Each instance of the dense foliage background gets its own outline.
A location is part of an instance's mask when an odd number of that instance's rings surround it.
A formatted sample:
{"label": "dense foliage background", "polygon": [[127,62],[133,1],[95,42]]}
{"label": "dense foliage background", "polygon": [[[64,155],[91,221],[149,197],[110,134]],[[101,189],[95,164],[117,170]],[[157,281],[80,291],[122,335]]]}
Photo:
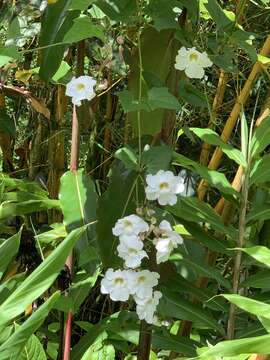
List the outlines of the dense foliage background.
{"label": "dense foliage background", "polygon": [[[270,351],[270,251],[269,247],[270,225],[269,171],[270,117],[269,73],[270,55],[270,4],[267,0],[23,0],[0,0],[0,145],[1,149],[0,220],[0,360],[43,359],[63,360],[109,359],[143,359],[266,360]],[[117,242],[111,231],[117,220],[141,208],[154,210],[157,220],[167,219],[184,240],[184,245],[177,248],[167,262],[157,265],[149,251],[149,261],[143,264],[144,268],[154,269],[160,274],[159,289],[162,293],[154,324],[150,325],[138,319],[133,301],[113,302],[109,296],[100,293],[100,283],[107,268],[118,268],[121,262],[116,253]],[[190,196],[179,196],[176,205],[160,206],[146,201],[144,188],[146,174],[155,174],[160,170],[169,170],[183,177]],[[202,79],[191,78],[174,67],[178,50],[183,47],[207,53],[213,65],[205,69],[205,75]],[[87,74],[96,80],[95,97],[75,107],[65,93],[67,84],[74,78]]]}

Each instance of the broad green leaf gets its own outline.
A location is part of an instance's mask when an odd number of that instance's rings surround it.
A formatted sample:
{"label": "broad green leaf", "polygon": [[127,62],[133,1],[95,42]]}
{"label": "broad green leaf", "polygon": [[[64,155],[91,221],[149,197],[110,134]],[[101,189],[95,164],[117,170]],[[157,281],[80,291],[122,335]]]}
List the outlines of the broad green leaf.
{"label": "broad green leaf", "polygon": [[21,202],[15,202],[9,201],[3,202],[0,206],[0,220],[3,220],[11,217],[18,216],[35,212],[40,211],[56,208],[57,209],[58,208],[59,210],[60,205],[58,200],[48,199],[44,199],[40,200],[32,200]]}
{"label": "broad green leaf", "polygon": [[152,340],[152,346],[154,349],[157,348],[164,350],[168,350],[183,354],[183,355],[188,356],[195,356],[196,352],[195,353],[195,348],[197,344],[196,342],[188,338],[178,336],[170,334],[166,331],[164,329],[160,330],[158,330],[160,329],[155,327],[153,331]]}
{"label": "broad green leaf", "polygon": [[[15,135],[16,129],[14,121],[7,113],[6,109],[4,108],[0,108],[0,128],[6,133],[13,137],[15,137]],[[1,59],[1,54],[0,57]]]}
{"label": "broad green leaf", "polygon": [[58,69],[52,78],[53,81],[57,83],[61,83],[62,79],[68,74],[71,68],[71,67],[67,62],[63,61],[62,61]]}
{"label": "broad green leaf", "polygon": [[41,357],[39,358],[36,353],[38,351],[31,348],[34,346],[28,343],[31,338],[29,339],[34,333],[42,324],[48,315],[50,311],[53,307],[60,294],[59,292],[56,292],[29,317],[22,325],[17,328],[13,334],[9,337],[7,341],[3,343],[0,347],[0,356],[1,360],[5,360],[14,359],[14,360],[19,359],[19,355],[23,352],[22,349],[25,345],[27,349],[28,349],[36,355],[32,355],[31,359],[42,359]]}
{"label": "broad green leaf", "polygon": [[38,338],[34,335],[32,335],[27,342],[25,346],[18,357],[14,358],[10,358],[8,359],[17,360],[30,360],[28,359],[35,360],[47,360],[47,357],[42,345]]}
{"label": "broad green leaf", "polygon": [[259,205],[251,209],[246,218],[247,223],[251,223],[258,220],[263,221],[269,219],[270,219],[270,205],[268,204],[262,204],[264,205]]}
{"label": "broad green leaf", "polygon": [[225,31],[232,30],[235,24],[234,23],[234,19],[232,18],[231,17],[229,13],[224,11],[220,6],[217,1],[218,0],[207,0],[204,4],[205,8],[207,9],[210,16],[215,22],[218,28]]}
{"label": "broad green leaf", "polygon": [[263,183],[268,182],[270,181],[270,170],[269,172],[270,164],[270,154],[266,154],[268,155],[264,155],[261,159],[255,161],[251,170],[250,177],[250,185],[254,184],[259,184]]}
{"label": "broad green leaf", "polygon": [[74,19],[73,18],[72,24],[69,28],[68,30],[63,37],[63,38],[62,42],[67,44],[75,42],[78,42],[85,39],[93,37],[96,37],[104,41],[105,39],[102,27],[98,25],[94,25],[91,20],[89,16],[83,15],[79,17]]}
{"label": "broad green leaf", "polygon": [[[71,3],[71,0],[58,0],[57,2],[52,4],[48,4],[45,14],[42,21],[41,28],[41,32],[39,42],[39,47],[45,47],[41,52],[41,62],[40,69],[39,73],[40,77],[46,81],[50,80],[57,71],[61,63],[66,46],[62,44],[63,37],[72,25],[72,20],[79,16],[79,11],[67,11]],[[56,46],[53,44],[61,44]]]}
{"label": "broad green leaf", "polygon": [[102,10],[111,20],[121,22],[126,22],[130,24],[132,20],[132,16],[134,16],[137,12],[137,8],[136,3],[132,2],[129,0],[99,0],[95,2],[96,6]]}
{"label": "broad green leaf", "polygon": [[262,122],[256,129],[252,137],[251,144],[251,156],[254,157],[258,155],[260,153],[265,150],[265,149],[270,143],[270,116],[266,118],[262,121]]}
{"label": "broad green leaf", "polygon": [[141,101],[140,101],[137,99],[135,99],[131,91],[127,90],[124,90],[118,93],[118,95],[119,99],[124,111],[127,113],[136,111],[141,110],[149,111],[149,106],[146,102],[145,98],[141,99]]}
{"label": "broad green leaf", "polygon": [[13,258],[16,256],[19,248],[21,235],[21,229],[18,233],[7,239],[0,245],[0,281],[3,275],[3,274]]}
{"label": "broad green leaf", "polygon": [[156,1],[151,1],[146,8],[145,11],[148,16],[152,18],[153,22],[153,26],[159,31],[163,29],[175,29],[179,28],[177,21],[176,13],[172,10],[176,7],[179,6],[179,2],[176,0],[169,0],[171,1],[165,0],[160,0]]}
{"label": "broad green leaf", "polygon": [[[64,223],[66,226],[68,232],[82,226],[93,223],[96,219],[96,215],[97,197],[94,184],[90,176],[84,173],[82,169],[74,172],[70,171],[66,172],[61,178],[61,183],[59,197],[64,219]],[[79,252],[80,260],[82,255],[89,247],[93,248],[95,244],[95,225],[87,227],[85,232],[82,233],[81,239],[77,242],[76,247]]]}
{"label": "broad green leaf", "polygon": [[164,288],[161,289],[162,295],[158,308],[158,312],[163,316],[168,317],[172,317],[178,319],[191,321],[197,324],[205,326],[211,329],[217,330],[221,333],[224,333],[223,327],[220,325],[218,323],[206,309],[201,307],[200,306],[189,301],[184,299],[180,294],[176,294]]}
{"label": "broad green leaf", "polygon": [[98,222],[96,227],[97,231],[97,241],[100,254],[104,267],[113,267],[117,264],[119,264],[119,257],[114,253],[118,244],[118,238],[114,237],[112,233],[112,229],[119,218],[130,214],[135,211],[136,206],[133,202],[133,195],[135,188],[137,177],[136,173],[126,169],[123,163],[119,162],[115,162],[112,168],[111,173],[110,183],[107,189],[100,198],[98,202],[97,217]]}
{"label": "broad green leaf", "polygon": [[71,0],[69,7],[70,10],[80,10],[82,11],[87,9],[91,4],[95,2],[95,0]]}
{"label": "broad green leaf", "polygon": [[227,254],[226,253],[231,255],[231,253],[228,249],[229,246],[228,241],[224,241],[212,235],[207,232],[200,226],[196,224],[186,221],[181,220],[181,222],[188,231],[195,239],[203,244],[213,251],[215,251],[220,253]]}
{"label": "broad green leaf", "polygon": [[270,267],[270,249],[264,246],[253,246],[255,247],[243,248],[241,250],[253,258],[257,261],[267,266],[268,267]]}
{"label": "broad green leaf", "polygon": [[53,244],[63,237],[64,239],[67,235],[66,229],[63,223],[56,223],[49,226],[53,229],[39,234],[35,236],[35,237],[39,243],[49,244]]}
{"label": "broad green leaf", "polygon": [[241,309],[250,313],[258,317],[263,317],[267,319],[270,319],[270,305],[266,303],[248,298],[240,295],[232,294],[222,294],[223,298],[224,297],[229,301]]}
{"label": "broad green leaf", "polygon": [[11,46],[11,47],[0,48],[0,67],[2,67],[11,62],[18,60],[20,60],[21,54],[18,52],[16,47],[15,46]]}
{"label": "broad green leaf", "polygon": [[229,200],[236,202],[235,200],[239,195],[235,189],[233,189],[230,183],[227,179],[224,174],[214,170],[209,170],[207,167],[203,166],[196,162],[180,154],[173,152],[173,158],[174,164],[177,164],[198,174],[204,179],[211,185],[215,188],[219,190],[223,196]]}
{"label": "broad green leaf", "polygon": [[218,283],[228,289],[230,289],[231,285],[229,281],[224,278],[220,273],[219,271],[205,263],[201,263],[196,258],[196,261],[193,261],[190,257],[181,255],[182,254],[175,254],[170,257],[171,261],[172,260],[180,263],[185,265],[189,268],[190,268],[194,269],[196,273],[203,276],[211,279],[215,279]]}
{"label": "broad green leaf", "polygon": [[264,271],[260,271],[248,277],[245,281],[241,283],[241,286],[246,287],[251,287],[265,289],[270,289],[270,270],[266,270]]}
{"label": "broad green leaf", "polygon": [[142,164],[146,165],[146,170],[147,174],[155,174],[160,170],[168,170],[170,167],[170,165],[172,157],[172,151],[171,147],[164,145],[160,146],[150,146],[150,148],[149,149],[145,149],[142,153]]}
{"label": "broad green leaf", "polygon": [[162,108],[163,109],[167,109],[178,110],[180,109],[180,105],[177,99],[169,92],[168,88],[164,87],[152,87],[147,93],[148,97],[147,98],[147,102],[149,105],[151,111]]}
{"label": "broad green leaf", "polygon": [[117,150],[114,155],[115,157],[124,163],[126,168],[132,170],[136,170],[138,167],[138,157],[134,150],[130,147],[124,147]]}
{"label": "broad green leaf", "polygon": [[25,277],[25,273],[20,273],[11,277],[7,280],[3,281],[2,285],[1,283],[0,286],[0,304],[4,302],[15,289],[24,281]]}
{"label": "broad green leaf", "polygon": [[222,150],[229,158],[233,160],[238,164],[244,166],[245,168],[247,164],[244,156],[242,152],[241,151],[226,143],[220,138],[218,134],[211,129],[207,128],[202,129],[200,128],[192,128],[192,127],[188,129],[193,132],[204,141],[210,145],[219,146]]}
{"label": "broad green leaf", "polygon": [[[177,82],[177,70],[171,66],[172,61],[175,57],[180,46],[178,40],[174,39],[174,30],[169,29],[158,31],[152,26],[146,26],[141,35],[141,49],[143,74],[148,74],[148,77],[155,79],[155,84],[148,84],[146,79],[142,78],[142,99],[148,99],[148,91],[151,86],[158,87],[164,87],[170,76],[171,81],[168,88],[168,92],[176,96]],[[142,110],[140,116],[141,123],[140,130],[141,135],[153,135],[159,133],[161,130],[164,117],[168,115],[168,110],[161,108],[151,111],[146,111]],[[128,83],[128,89],[132,94],[131,98],[138,101],[140,72],[139,58],[138,51],[135,51],[129,59],[129,63],[130,69]],[[128,121],[131,123],[133,130],[136,135],[138,134],[138,120],[136,112],[128,113]],[[169,111],[173,116],[175,110]]]}
{"label": "broad green leaf", "polygon": [[197,89],[191,84],[188,82],[184,80],[180,80],[179,85],[179,97],[181,98],[185,101],[194,106],[205,108],[207,108],[208,107],[207,96],[203,93]]}
{"label": "broad green leaf", "polygon": [[196,286],[193,282],[187,280],[182,276],[178,273],[168,279],[171,281],[168,281],[166,277],[163,280],[163,273],[161,269],[161,273],[160,286],[166,286],[166,288],[175,293],[181,294],[185,293],[191,295],[197,299],[199,303],[203,303],[205,307],[209,308],[216,311],[221,311],[226,312],[228,311],[228,307],[224,300],[219,297],[215,296],[213,292],[212,292],[207,289],[201,289]]}
{"label": "broad green leaf", "polygon": [[221,217],[211,208],[211,206],[200,200],[194,197],[186,198],[181,197],[178,201],[176,205],[172,206],[168,206],[166,207],[169,212],[178,217],[187,221],[198,222],[202,222],[209,223],[214,230],[221,232],[228,235],[234,239],[236,239],[237,235],[237,231],[231,226],[225,226],[222,221]]}
{"label": "broad green leaf", "polygon": [[0,307],[0,327],[2,327],[25,310],[27,306],[44,293],[52,284],[58,275],[65,262],[68,255],[85,230],[85,226],[72,231],[54,251],[48,256],[6,300]]}
{"label": "broad green leaf", "polygon": [[248,338],[226,341],[221,341],[216,345],[210,348],[202,348],[198,351],[200,355],[197,359],[208,360],[215,356],[217,357],[224,356],[234,356],[246,354],[254,354],[252,353],[261,354],[270,354],[270,335],[263,335],[265,336],[253,337]]}

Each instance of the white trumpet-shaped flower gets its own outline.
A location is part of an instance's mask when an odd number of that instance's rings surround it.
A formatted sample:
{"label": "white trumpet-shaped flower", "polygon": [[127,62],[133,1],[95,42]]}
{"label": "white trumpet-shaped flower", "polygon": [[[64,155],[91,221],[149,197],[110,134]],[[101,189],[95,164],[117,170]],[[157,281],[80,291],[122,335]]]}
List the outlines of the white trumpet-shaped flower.
{"label": "white trumpet-shaped flower", "polygon": [[185,188],[183,181],[179,177],[174,175],[171,171],[160,170],[154,175],[146,175],[146,181],[147,185],[145,189],[146,195],[147,200],[157,200],[160,205],[168,205],[166,204],[172,205],[176,204],[177,200],[176,194],[183,192]]}
{"label": "white trumpet-shaped flower", "polygon": [[202,79],[205,74],[204,68],[211,67],[213,63],[209,58],[206,52],[200,53],[195,47],[188,49],[182,46],[179,50],[175,60],[175,68],[179,70],[184,71],[188,78],[193,78]]}
{"label": "white trumpet-shaped flower", "polygon": [[179,245],[183,243],[183,239],[182,238],[177,232],[172,229],[170,224],[168,221],[164,220],[159,224],[160,237],[157,238],[153,240],[156,250],[156,258],[157,264],[159,264],[168,260],[172,251]]}
{"label": "white trumpet-shaped flower", "polygon": [[80,106],[82,100],[90,100],[96,96],[94,89],[96,82],[92,77],[88,76],[81,76],[77,78],[73,77],[71,81],[66,85],[66,94],[67,96],[72,97],[72,103],[75,105]]}
{"label": "white trumpet-shaped flower", "polygon": [[153,324],[154,320],[154,315],[156,311],[157,306],[159,303],[160,298],[162,297],[162,293],[159,291],[154,291],[152,295],[149,297],[142,299],[135,296],[134,297],[134,298],[136,302],[136,311],[138,316],[140,320],[145,320],[148,324]]}
{"label": "white trumpet-shaped flower", "polygon": [[117,247],[118,254],[120,258],[122,258],[125,262],[125,266],[133,269],[139,267],[141,264],[141,262],[144,257],[148,257],[147,253],[143,250],[143,242],[135,235],[122,235],[120,240],[120,244]]}
{"label": "white trumpet-shaped flower", "polygon": [[152,272],[148,270],[141,270],[143,271],[135,272],[133,273],[133,277],[130,278],[131,282],[130,283],[130,290],[132,294],[136,296],[136,298],[144,299],[152,296],[153,288],[154,287],[158,284],[158,280],[160,276],[157,272]]}
{"label": "white trumpet-shaped flower", "polygon": [[142,232],[145,232],[149,230],[149,225],[142,219],[138,216],[134,214],[133,214],[118,220],[115,225],[113,229],[112,228],[113,235],[117,236],[128,235],[137,235]]}
{"label": "white trumpet-shaped flower", "polygon": [[132,271],[128,270],[115,270],[115,271],[111,268],[106,271],[106,272],[101,282],[101,293],[104,294],[109,294],[110,298],[114,301],[127,301],[129,297],[130,293],[130,289],[129,285],[130,283],[130,279],[134,277]]}

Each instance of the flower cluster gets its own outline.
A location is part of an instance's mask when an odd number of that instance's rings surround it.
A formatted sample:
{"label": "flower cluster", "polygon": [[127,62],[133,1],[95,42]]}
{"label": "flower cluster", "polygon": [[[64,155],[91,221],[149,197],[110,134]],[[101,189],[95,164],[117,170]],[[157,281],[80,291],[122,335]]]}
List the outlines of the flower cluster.
{"label": "flower cluster", "polygon": [[[101,293],[108,294],[113,301],[127,301],[132,296],[136,304],[136,311],[139,319],[152,324],[154,320],[154,315],[159,301],[162,296],[161,292],[154,289],[158,284],[159,274],[154,271],[140,269],[143,260],[149,257],[145,249],[146,242],[150,242],[155,249],[156,259],[156,263],[158,264],[168,261],[172,251],[179,245],[183,243],[181,236],[173,230],[170,224],[167,220],[163,220],[157,225],[157,220],[153,217],[154,211],[148,209],[146,212],[150,220],[150,224],[143,219],[143,209],[138,209],[138,214],[132,214],[118,220],[112,230],[113,235],[119,238],[119,243],[117,247],[118,256],[123,259],[124,265],[124,269],[108,269],[104,277],[101,282]],[[160,205],[175,204],[177,200],[176,195],[184,191],[185,189],[183,178],[176,176],[170,171],[166,171],[160,170],[156,175],[148,175],[146,179],[147,185],[146,190],[146,197],[150,200],[157,200]]]}
{"label": "flower cluster", "polygon": [[96,94],[95,95],[94,86],[96,85],[96,81],[92,78],[88,76],[81,76],[77,78],[73,77],[71,81],[67,84],[66,89],[66,94],[67,96],[72,97],[72,103],[75,105],[80,106],[82,100],[90,100],[94,98]]}
{"label": "flower cluster", "polygon": [[181,47],[177,54],[176,59],[175,68],[182,71],[185,71],[186,76],[190,78],[202,79],[205,74],[204,68],[212,66],[212,63],[208,56],[206,52],[200,53],[195,47],[188,49],[184,47]]}

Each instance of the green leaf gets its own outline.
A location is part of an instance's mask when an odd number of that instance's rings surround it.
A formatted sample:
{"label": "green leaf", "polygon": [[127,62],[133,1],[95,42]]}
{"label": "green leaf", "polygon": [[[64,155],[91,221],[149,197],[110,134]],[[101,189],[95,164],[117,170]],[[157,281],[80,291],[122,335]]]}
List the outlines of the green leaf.
{"label": "green leaf", "polygon": [[216,345],[210,348],[203,348],[199,349],[200,356],[196,359],[208,360],[212,357],[229,356],[234,356],[246,354],[254,354],[252,353],[261,354],[270,354],[270,335],[263,335],[265,336],[253,337],[247,338],[220,342]]}
{"label": "green leaf", "polygon": [[64,264],[68,255],[86,228],[84,227],[72,231],[66,238],[26,279],[5,301],[0,307],[0,327],[2,327],[25,310],[27,306],[44,293],[51,285],[55,280]]}
{"label": "green leaf", "polygon": [[241,283],[241,286],[246,287],[251,287],[265,289],[270,289],[270,280],[269,282],[270,276],[270,270],[266,270],[264,271],[260,271],[255,274],[248,277],[245,281]]}
{"label": "green leaf", "polygon": [[20,202],[15,202],[9,201],[3,202],[0,206],[0,220],[3,220],[11,217],[18,216],[35,212],[45,210],[56,208],[59,208],[59,202],[58,200],[48,199],[44,199],[40,200],[32,200]]}
{"label": "green leaf", "polygon": [[235,25],[234,21],[228,16],[229,14],[222,9],[216,0],[207,0],[209,1],[203,3],[206,9],[207,9],[210,16],[215,22],[218,28],[223,30],[226,31],[233,29]]}
{"label": "green leaf", "polygon": [[25,346],[19,356],[20,357],[13,358],[13,360],[30,360],[28,359],[35,360],[46,360],[47,358],[46,354],[41,343],[38,338],[34,335],[32,335],[27,342]]}
{"label": "green leaf", "polygon": [[225,254],[230,254],[230,251],[227,249],[229,245],[227,240],[226,242],[216,237],[215,237],[207,232],[200,226],[196,224],[186,221],[181,220],[181,222],[189,233],[198,241],[213,251],[214,251]]}
{"label": "green leaf", "polygon": [[13,137],[15,137],[16,129],[15,124],[13,120],[7,113],[5,108],[0,108],[0,128],[6,133]]}
{"label": "green leaf", "polygon": [[188,103],[194,106],[205,108],[209,107],[208,106],[207,96],[203,93],[197,89],[191,84],[185,80],[180,80],[179,85],[179,97],[181,98]]}
{"label": "green leaf", "polygon": [[89,16],[83,15],[79,17],[74,19],[73,18],[72,24],[68,30],[63,37],[63,38],[62,42],[67,44],[81,41],[82,40],[93,37],[96,37],[103,41],[105,41],[105,39],[102,27],[98,25],[94,25],[91,20]]}
{"label": "green leaf", "polygon": [[21,229],[18,233],[7,239],[0,245],[0,281],[7,267],[11,261],[17,254],[19,248],[21,235]]}
{"label": "green leaf", "polygon": [[269,172],[270,164],[270,154],[266,154],[268,155],[264,155],[261,159],[255,161],[251,170],[250,177],[250,185],[254,184],[259,184],[263,183],[268,182],[270,181],[270,170]]}
{"label": "green leaf", "polygon": [[57,83],[61,83],[61,79],[62,79],[67,75],[71,68],[71,67],[67,62],[63,61],[62,61],[59,68],[58,69],[52,78],[53,81]]}
{"label": "green leaf", "polygon": [[199,262],[196,258],[196,261],[193,261],[190,257],[186,256],[183,256],[179,254],[175,254],[171,256],[171,260],[173,260],[185,265],[189,268],[190,268],[194,269],[197,274],[203,276],[207,278],[214,279],[216,280],[218,284],[223,285],[226,289],[231,289],[231,285],[229,281],[224,278],[220,273],[219,271],[205,263]]}
{"label": "green leaf", "polygon": [[251,156],[254,157],[261,153],[270,143],[270,116],[266,118],[262,121],[262,122],[256,129],[252,137],[251,144]]}
{"label": "green leaf", "polygon": [[181,296],[174,293],[168,289],[162,288],[162,293],[163,295],[160,301],[158,308],[158,312],[163,316],[168,317],[172,317],[178,319],[191,321],[209,328],[217,330],[221,333],[224,333],[223,327],[212,317],[210,313],[198,305],[186,300]]}
{"label": "green leaf", "polygon": [[165,109],[179,110],[180,109],[180,105],[178,101],[169,91],[167,87],[154,87],[149,90],[147,94],[148,96],[147,102],[149,105],[151,111],[162,108]]}
{"label": "green leaf", "polygon": [[50,46],[55,44],[62,43],[63,38],[66,33],[72,25],[72,20],[79,15],[79,11],[67,11],[71,3],[71,0],[58,0],[57,2],[52,4],[48,4],[45,14],[42,21],[41,27],[41,31],[39,43],[39,47],[46,47],[41,52],[41,64],[39,73],[40,77],[46,81],[50,80],[57,71],[61,63],[66,46],[64,45]]}
{"label": "green leaf", "polygon": [[9,46],[11,47],[0,48],[0,67],[2,67],[11,62],[18,60],[20,60],[21,56],[21,54],[20,54],[15,46]]}
{"label": "green leaf", "polygon": [[270,249],[264,246],[253,246],[255,247],[243,248],[241,250],[253,258],[257,261],[267,266],[268,267],[270,267]]}
{"label": "green leaf", "polygon": [[263,221],[269,219],[270,219],[270,208],[269,204],[261,204],[263,205],[258,205],[252,208],[248,214],[246,218],[247,223],[251,223],[258,220]]}
{"label": "green leaf", "polygon": [[69,10],[80,10],[82,11],[88,9],[88,8],[91,4],[95,2],[95,0],[71,0],[69,7]]}
{"label": "green leaf", "polygon": [[100,254],[104,267],[113,267],[119,263],[119,257],[114,253],[118,244],[118,239],[113,236],[112,229],[118,219],[133,212],[136,206],[132,201],[132,197],[135,187],[137,176],[135,172],[126,169],[123,163],[117,162],[112,166],[110,183],[107,189],[100,198],[98,203],[97,216],[98,221],[97,226],[97,241]]}
{"label": "green leaf", "polygon": [[232,187],[230,183],[227,179],[224,174],[214,170],[210,170],[206,167],[201,165],[194,161],[178,153],[174,152],[173,157],[174,164],[177,164],[198,174],[204,179],[211,185],[215,188],[218,189],[225,198],[229,198],[227,199],[236,203],[235,199],[240,196],[239,195],[236,190]]}
{"label": "green leaf", "polygon": [[141,110],[149,111],[149,106],[146,104],[144,99],[143,98],[140,102],[136,99],[134,99],[133,94],[128,90],[124,90],[118,93],[118,95],[119,99],[124,111],[127,113],[130,112]]}
{"label": "green leaf", "polygon": [[[85,225],[93,223],[96,219],[97,195],[96,196],[95,186],[90,176],[86,175],[82,169],[77,171],[67,171],[61,178],[61,183],[59,197],[64,219],[64,223],[66,226],[68,232]],[[82,255],[90,246],[92,249],[95,244],[95,224],[85,229],[87,230],[81,234],[82,236],[75,246],[79,252],[79,258],[80,260]],[[91,266],[89,263],[89,271]]]}
{"label": "green leaf", "polygon": [[172,157],[172,151],[171,147],[164,145],[160,146],[152,146],[148,149],[144,150],[142,154],[142,164],[146,165],[146,170],[148,174],[155,174],[160,170],[167,170],[169,169]]}
{"label": "green leaf", "polygon": [[152,345],[154,349],[156,348],[164,350],[168,350],[172,351],[191,357],[195,356],[196,354],[195,350],[196,342],[188,338],[176,336],[169,333],[163,329],[161,330],[155,327],[153,331],[152,340]]}
{"label": "green leaf", "polygon": [[169,212],[178,217],[187,221],[198,222],[204,222],[209,223],[214,230],[221,232],[228,235],[234,239],[236,239],[237,235],[237,231],[231,226],[225,226],[222,221],[221,217],[211,208],[211,206],[200,200],[196,198],[192,197],[188,197],[184,198],[182,197],[177,203],[177,205],[165,207]]}
{"label": "green leaf", "polygon": [[222,294],[223,298],[224,297],[229,301],[241,309],[250,313],[258,317],[263,317],[267,319],[270,319],[270,305],[266,303],[248,298],[240,295],[232,294]]}
{"label": "green leaf", "polygon": [[31,359],[43,359],[35,347],[39,347],[36,342],[32,337],[34,333],[42,324],[48,315],[50,311],[53,307],[56,301],[60,297],[60,292],[56,292],[29,317],[22,325],[18,327],[15,331],[0,347],[1,360],[19,359],[19,355],[22,353],[22,349],[25,345],[27,350],[29,357],[32,352]]}
{"label": "green leaf", "polygon": [[219,146],[222,150],[229,158],[233,160],[238,164],[244,166],[245,168],[247,164],[244,156],[242,152],[241,151],[226,143],[220,138],[218,134],[211,129],[205,128],[204,129],[198,128],[192,128],[192,127],[188,129],[193,132],[204,141],[210,145]]}
{"label": "green leaf", "polygon": [[124,147],[117,150],[114,155],[115,157],[124,163],[126,168],[132,170],[136,170],[138,167],[138,157],[134,150],[130,147]]}
{"label": "green leaf", "polygon": [[111,20],[121,22],[125,22],[130,23],[131,19],[132,21],[132,16],[136,14],[137,10],[137,7],[135,2],[131,2],[130,0],[99,0],[95,2],[96,6],[102,10]]}

